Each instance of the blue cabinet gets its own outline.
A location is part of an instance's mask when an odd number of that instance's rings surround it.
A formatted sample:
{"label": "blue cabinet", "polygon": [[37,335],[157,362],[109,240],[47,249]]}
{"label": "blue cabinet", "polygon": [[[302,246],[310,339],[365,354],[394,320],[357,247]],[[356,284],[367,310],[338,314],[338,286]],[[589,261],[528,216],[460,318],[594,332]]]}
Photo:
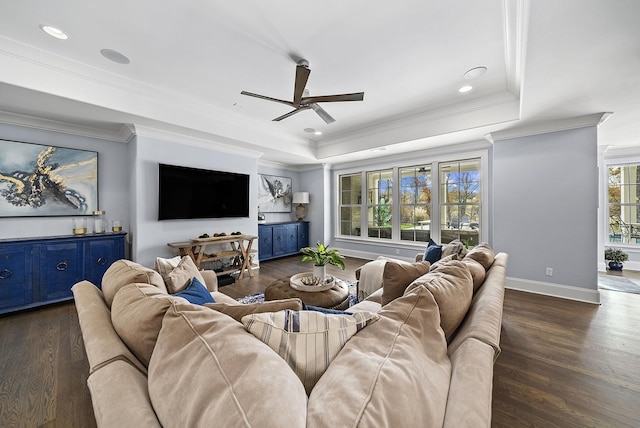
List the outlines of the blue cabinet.
{"label": "blue cabinet", "polygon": [[299,252],[300,248],[308,246],[309,222],[285,222],[283,223],[260,224],[258,233],[259,243],[259,261],[296,254]]}
{"label": "blue cabinet", "polygon": [[0,240],[0,313],[8,312],[42,305],[72,299],[71,286],[85,278],[99,287],[104,273],[113,261],[124,258],[124,232],[79,236],[69,236],[38,238],[6,239]]}

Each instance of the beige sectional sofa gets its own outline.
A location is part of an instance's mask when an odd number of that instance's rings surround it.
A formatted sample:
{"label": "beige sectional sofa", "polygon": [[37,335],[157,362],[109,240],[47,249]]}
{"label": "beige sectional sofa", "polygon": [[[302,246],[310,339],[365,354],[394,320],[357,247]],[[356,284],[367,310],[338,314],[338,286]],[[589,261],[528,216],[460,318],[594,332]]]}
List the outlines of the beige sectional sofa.
{"label": "beige sectional sofa", "polygon": [[[406,284],[392,284],[404,290],[390,294],[391,286],[379,290],[352,308],[354,312],[368,311],[377,313],[376,321],[357,331],[346,343],[308,394],[299,378],[286,361],[238,322],[247,308],[238,308],[236,301],[217,291],[215,273],[200,272],[206,286],[217,303],[209,306],[195,305],[170,295],[165,279],[155,271],[125,260],[115,262],[104,276],[101,289],[84,280],[72,287],[90,367],[88,383],[98,427],[203,426],[308,427],[373,426],[426,426],[471,427],[490,426],[493,363],[498,355],[507,254],[492,253],[483,280],[473,286],[468,285],[478,279],[462,261],[447,261]],[[391,261],[383,273],[396,277],[420,274],[425,266]],[[269,302],[263,310],[301,309],[300,301]]]}

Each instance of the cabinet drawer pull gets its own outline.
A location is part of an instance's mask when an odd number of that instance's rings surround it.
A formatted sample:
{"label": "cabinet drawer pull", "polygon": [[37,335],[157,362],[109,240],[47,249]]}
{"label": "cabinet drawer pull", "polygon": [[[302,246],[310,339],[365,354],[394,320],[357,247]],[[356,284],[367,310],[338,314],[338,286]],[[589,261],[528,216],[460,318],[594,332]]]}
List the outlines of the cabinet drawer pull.
{"label": "cabinet drawer pull", "polygon": [[103,257],[99,257],[97,260],[97,264],[101,266],[103,266],[107,263],[107,259]]}
{"label": "cabinet drawer pull", "polygon": [[0,271],[0,280],[10,278],[12,275],[12,271],[11,271],[7,269],[2,269],[4,270]]}
{"label": "cabinet drawer pull", "polygon": [[69,264],[67,260],[63,260],[65,261],[59,262],[56,266],[56,270],[61,271],[63,271],[67,269]]}

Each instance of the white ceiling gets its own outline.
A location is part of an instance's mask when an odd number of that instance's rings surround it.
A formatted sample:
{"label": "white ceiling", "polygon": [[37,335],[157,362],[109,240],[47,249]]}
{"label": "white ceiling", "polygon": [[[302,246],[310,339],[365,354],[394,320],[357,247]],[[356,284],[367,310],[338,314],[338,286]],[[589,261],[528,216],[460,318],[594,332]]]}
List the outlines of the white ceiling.
{"label": "white ceiling", "polygon": [[[260,0],[165,2],[145,0],[124,1],[38,0],[22,1],[0,0],[0,111],[77,124],[117,135],[124,123],[264,153],[263,159],[295,165],[342,161],[483,139],[485,134],[549,120],[606,112],[614,113],[599,129],[600,144],[622,148],[640,146],[640,2],[636,0],[406,0],[390,3],[377,0],[273,1]],[[240,95],[243,90],[283,99],[292,99],[296,58],[308,59],[311,71],[307,87],[313,96],[365,91],[364,101],[321,104],[337,121],[327,126],[311,109],[277,123],[270,120],[291,110],[285,105]],[[55,40],[40,30],[39,24],[53,25],[69,33],[69,40]],[[110,61],[99,54],[105,48],[116,50],[132,60],[127,66]],[[479,79],[466,81],[463,73],[480,65],[489,70]],[[475,87],[464,95],[457,91],[465,83]],[[307,127],[324,132],[320,137],[304,131]],[[369,151],[384,146],[386,152]]]}

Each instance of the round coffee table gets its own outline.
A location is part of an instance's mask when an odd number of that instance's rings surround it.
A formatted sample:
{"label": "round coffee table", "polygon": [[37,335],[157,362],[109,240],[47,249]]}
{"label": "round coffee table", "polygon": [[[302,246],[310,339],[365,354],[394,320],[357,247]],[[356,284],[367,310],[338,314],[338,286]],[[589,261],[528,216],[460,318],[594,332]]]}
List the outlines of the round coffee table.
{"label": "round coffee table", "polygon": [[336,278],[335,285],[331,288],[323,291],[315,292],[308,292],[296,290],[290,286],[290,277],[284,277],[274,281],[268,285],[264,293],[266,301],[293,298],[299,298],[307,305],[320,307],[329,309],[344,310],[349,308],[348,286],[346,282]]}

